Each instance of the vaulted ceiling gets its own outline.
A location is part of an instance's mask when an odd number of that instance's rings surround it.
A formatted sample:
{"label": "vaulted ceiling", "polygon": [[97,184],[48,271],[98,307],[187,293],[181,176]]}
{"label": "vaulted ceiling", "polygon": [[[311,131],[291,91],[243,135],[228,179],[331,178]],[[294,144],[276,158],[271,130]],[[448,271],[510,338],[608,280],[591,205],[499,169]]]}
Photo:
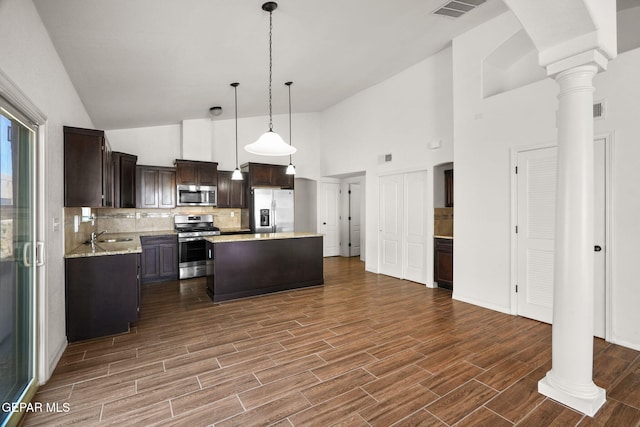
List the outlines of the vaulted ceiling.
{"label": "vaulted ceiling", "polygon": [[[269,14],[261,9],[262,0],[33,0],[70,76],[97,128],[113,129],[177,123],[184,119],[208,117],[210,106],[223,106],[222,118],[233,118],[233,82],[241,82],[238,88],[239,116],[244,117],[268,114],[268,48]],[[490,0],[457,19],[431,14],[446,2],[442,0],[397,0],[385,2],[377,0],[281,0],[273,14],[273,96],[274,114],[287,112],[287,81],[293,81],[292,94],[294,112],[318,112],[421,61],[448,46],[453,37],[506,10],[501,0]]]}

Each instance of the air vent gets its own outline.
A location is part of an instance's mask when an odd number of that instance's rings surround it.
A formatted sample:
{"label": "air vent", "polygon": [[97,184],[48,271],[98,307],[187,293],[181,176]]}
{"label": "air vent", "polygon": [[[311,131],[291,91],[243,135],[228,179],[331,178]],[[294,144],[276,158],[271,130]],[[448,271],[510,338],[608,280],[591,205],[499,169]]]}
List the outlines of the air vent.
{"label": "air vent", "polygon": [[604,101],[599,101],[593,104],[593,118],[595,119],[599,119],[604,117]]}
{"label": "air vent", "polygon": [[486,2],[486,0],[455,0],[447,3],[442,6],[433,12],[432,13],[437,15],[446,16],[452,18],[457,18],[472,10],[482,4]]}

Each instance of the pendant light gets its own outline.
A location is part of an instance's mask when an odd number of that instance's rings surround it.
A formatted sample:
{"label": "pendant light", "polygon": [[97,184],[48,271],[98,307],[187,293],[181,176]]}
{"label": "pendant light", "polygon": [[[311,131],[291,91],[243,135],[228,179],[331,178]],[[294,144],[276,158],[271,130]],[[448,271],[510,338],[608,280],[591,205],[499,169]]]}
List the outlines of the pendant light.
{"label": "pendant light", "polygon": [[[292,142],[291,122],[291,85],[294,83],[290,81],[285,83],[285,84],[288,88],[289,111],[289,143],[291,146]],[[295,167],[292,163],[292,157],[290,153],[289,158],[290,156],[290,162],[286,170],[286,175],[295,175],[296,173]]]}
{"label": "pendant light", "polygon": [[245,146],[245,150],[254,154],[269,156],[279,156],[290,155],[296,152],[295,148],[285,142],[277,133],[273,131],[272,108],[272,31],[273,27],[272,20],[272,13],[277,7],[277,3],[273,2],[267,2],[262,5],[263,10],[269,12],[269,102],[269,130],[260,136],[256,142]]}
{"label": "pendant light", "polygon": [[238,166],[238,124],[237,101],[237,88],[240,84],[236,82],[229,84],[234,88],[235,102],[235,153],[236,167],[232,174],[231,180],[243,180],[242,174]]}

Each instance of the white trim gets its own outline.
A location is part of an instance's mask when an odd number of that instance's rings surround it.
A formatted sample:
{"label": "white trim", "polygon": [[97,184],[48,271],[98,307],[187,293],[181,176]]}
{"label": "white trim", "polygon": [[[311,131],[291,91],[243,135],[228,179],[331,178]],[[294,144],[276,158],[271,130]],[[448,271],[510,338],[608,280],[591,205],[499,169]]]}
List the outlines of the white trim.
{"label": "white trim", "polygon": [[[47,368],[48,366],[49,373],[53,373],[62,356],[68,345],[66,338],[62,340],[59,346],[54,355],[49,362]],[[40,383],[44,385],[44,381]]]}
{"label": "white trim", "polygon": [[[378,177],[401,174],[416,172],[427,171],[434,168],[429,168],[428,164],[423,166],[418,166],[407,168],[396,169],[387,171],[379,171],[377,174]],[[449,162],[442,162],[445,163],[451,163]]]}
{"label": "white trim", "polygon": [[46,115],[38,108],[35,105],[13,82],[0,68],[0,95],[2,96],[17,109],[29,119],[31,120],[33,125],[41,125],[45,123],[47,119]]}
{"label": "white trim", "polygon": [[612,343],[616,345],[618,345],[629,348],[633,350],[640,351],[640,345],[636,342],[631,342],[623,339],[621,340],[617,339],[614,335],[610,341],[607,338],[607,341]]}
{"label": "white trim", "polygon": [[612,305],[613,297],[613,271],[612,267],[613,253],[613,191],[614,149],[615,131],[607,134],[596,134],[593,139],[605,139],[605,341],[612,342],[613,336],[613,309]]}
{"label": "white trim", "polygon": [[457,294],[454,285],[454,290],[452,294],[452,299],[458,301],[475,305],[484,308],[503,313],[508,314],[512,314],[509,307],[500,306],[493,304],[489,303],[486,301],[480,300],[473,298],[465,297],[461,297]]}
{"label": "white trim", "polygon": [[[29,127],[34,128],[34,141],[32,165],[35,176],[33,181],[34,225],[34,242],[43,242],[43,251],[46,251],[46,223],[45,196],[44,192],[45,178],[45,142],[47,117],[11,79],[0,69],[0,95],[14,108],[29,121]],[[36,383],[43,384],[53,371],[55,365],[47,367],[46,313],[46,265],[36,266],[35,245],[32,251],[34,263],[34,300],[33,304],[34,316],[34,372],[33,376]],[[57,363],[59,357],[54,360]]]}

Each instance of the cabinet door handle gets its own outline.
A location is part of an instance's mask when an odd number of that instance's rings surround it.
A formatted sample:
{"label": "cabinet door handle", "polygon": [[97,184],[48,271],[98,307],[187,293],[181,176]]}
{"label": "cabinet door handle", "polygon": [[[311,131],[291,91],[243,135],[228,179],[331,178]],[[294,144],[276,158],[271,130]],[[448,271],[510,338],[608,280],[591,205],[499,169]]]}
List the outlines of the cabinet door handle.
{"label": "cabinet door handle", "polygon": [[600,252],[602,249],[603,248],[599,245],[595,245],[594,247],[594,251],[596,252]]}

